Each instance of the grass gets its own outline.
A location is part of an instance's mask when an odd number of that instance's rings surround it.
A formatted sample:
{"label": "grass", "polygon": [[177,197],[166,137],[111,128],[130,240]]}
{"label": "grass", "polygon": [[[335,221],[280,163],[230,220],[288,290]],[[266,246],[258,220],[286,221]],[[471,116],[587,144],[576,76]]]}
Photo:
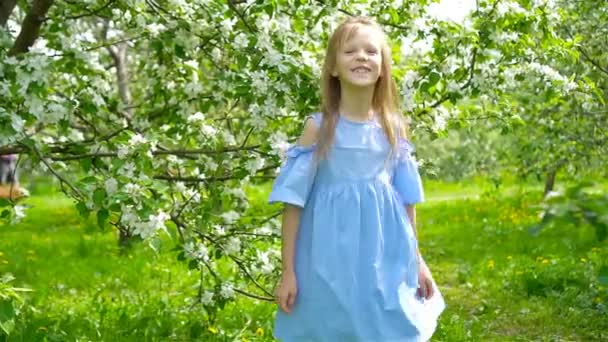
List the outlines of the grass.
{"label": "grass", "polygon": [[[432,341],[599,341],[608,339],[608,290],[597,282],[598,269],[608,264],[608,247],[596,239],[590,227],[557,226],[546,229],[536,236],[529,234],[526,228],[539,219],[535,208],[542,185],[507,186],[501,194],[490,192],[492,185],[482,180],[458,184],[426,183],[427,201],[418,207],[418,231],[421,249],[448,306],[441,318]],[[25,219],[18,224],[1,228],[0,274],[12,273],[15,277],[14,285],[33,289],[10,337],[0,337],[10,341],[155,341],[178,340],[217,341],[270,341],[274,305],[242,298],[226,307],[214,321],[192,302],[199,274],[177,260],[170,241],[165,238],[158,254],[141,243],[127,253],[120,253],[113,230],[101,231],[93,224],[78,217],[69,199],[41,187],[25,203],[31,206]],[[268,186],[250,189],[249,193],[260,201],[267,195]]]}

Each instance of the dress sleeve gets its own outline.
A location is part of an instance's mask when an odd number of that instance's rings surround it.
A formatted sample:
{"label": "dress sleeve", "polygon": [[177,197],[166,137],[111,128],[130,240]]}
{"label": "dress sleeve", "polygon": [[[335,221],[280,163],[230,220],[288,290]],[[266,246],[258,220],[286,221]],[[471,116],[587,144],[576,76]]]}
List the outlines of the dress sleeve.
{"label": "dress sleeve", "polygon": [[[316,144],[305,146],[294,144],[288,148],[286,155],[286,159],[277,177],[274,182],[268,201],[270,203],[281,202],[290,204],[301,207],[305,206],[316,175],[316,163],[315,156]],[[320,114],[310,116],[318,126],[320,123]]]}
{"label": "dress sleeve", "polygon": [[414,147],[408,140],[399,138],[399,141],[397,153],[397,158],[392,181],[393,186],[398,194],[403,205],[410,205],[424,201],[424,193],[421,178],[418,169],[418,165],[412,154]]}

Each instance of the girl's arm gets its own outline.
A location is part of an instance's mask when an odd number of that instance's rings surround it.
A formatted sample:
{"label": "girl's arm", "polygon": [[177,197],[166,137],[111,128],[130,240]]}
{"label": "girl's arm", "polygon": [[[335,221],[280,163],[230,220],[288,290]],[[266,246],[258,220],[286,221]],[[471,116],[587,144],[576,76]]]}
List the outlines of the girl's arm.
{"label": "girl's arm", "polygon": [[[289,272],[294,270],[293,266],[295,250],[295,242],[297,235],[299,225],[301,208],[297,206],[289,204],[285,204],[282,223],[282,263],[283,271]],[[298,144],[302,146],[309,146],[315,143],[318,138],[318,128],[312,118],[309,118],[305,123],[302,133],[298,140]]]}
{"label": "girl's arm", "polygon": [[286,204],[282,216],[282,246],[281,250],[282,262],[282,272],[294,272],[294,266],[295,244],[297,234],[300,220],[301,208],[290,204]]}

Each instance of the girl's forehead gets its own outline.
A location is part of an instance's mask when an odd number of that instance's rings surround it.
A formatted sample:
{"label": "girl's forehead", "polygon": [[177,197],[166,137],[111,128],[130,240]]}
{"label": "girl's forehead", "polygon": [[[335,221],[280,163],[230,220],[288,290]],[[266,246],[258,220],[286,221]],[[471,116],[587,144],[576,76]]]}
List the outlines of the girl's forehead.
{"label": "girl's forehead", "polygon": [[382,34],[378,29],[367,25],[351,25],[346,31],[344,35],[341,40],[341,46],[348,44],[371,44],[379,46],[383,43]]}

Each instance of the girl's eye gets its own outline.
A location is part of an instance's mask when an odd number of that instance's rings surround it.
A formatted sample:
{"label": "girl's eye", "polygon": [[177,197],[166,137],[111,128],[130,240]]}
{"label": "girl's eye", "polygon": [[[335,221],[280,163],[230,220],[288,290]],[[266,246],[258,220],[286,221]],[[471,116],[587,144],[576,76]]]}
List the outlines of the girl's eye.
{"label": "girl's eye", "polygon": [[374,54],[377,54],[377,51],[375,50],[368,50],[368,53],[376,55]]}
{"label": "girl's eye", "polygon": [[355,51],[349,50],[345,51],[346,54],[351,54]]}

